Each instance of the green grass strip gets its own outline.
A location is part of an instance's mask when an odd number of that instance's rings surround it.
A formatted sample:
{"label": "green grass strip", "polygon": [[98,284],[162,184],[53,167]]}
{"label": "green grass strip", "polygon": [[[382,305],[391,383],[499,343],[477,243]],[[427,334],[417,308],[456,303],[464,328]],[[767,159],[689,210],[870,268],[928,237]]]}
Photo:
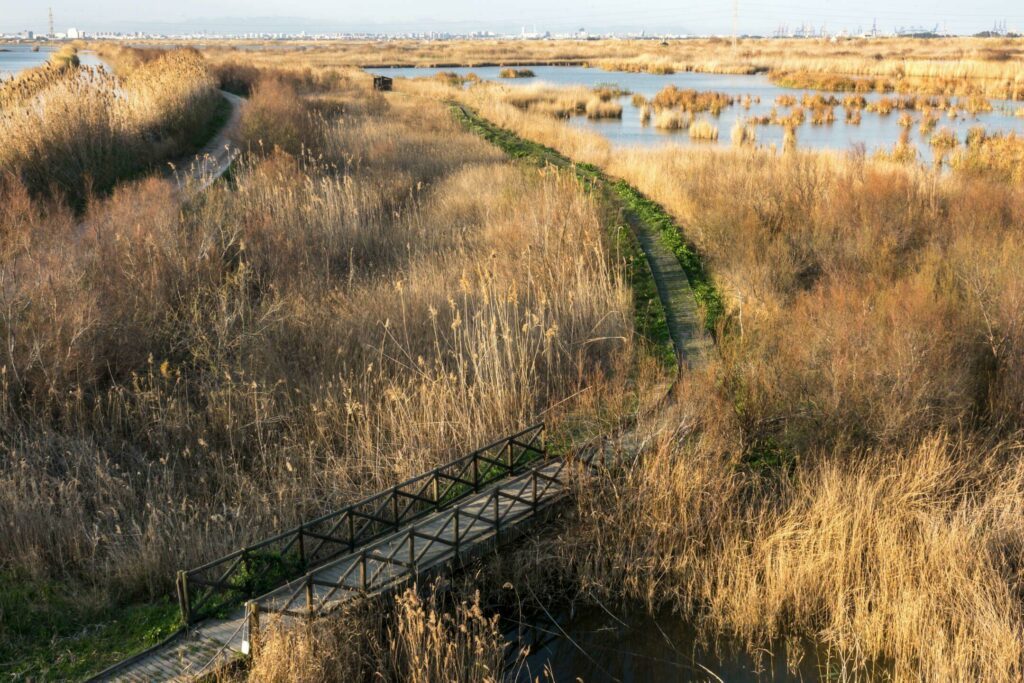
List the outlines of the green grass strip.
{"label": "green grass strip", "polygon": [[[576,164],[556,150],[533,141],[522,138],[512,132],[495,125],[466,107],[452,103],[452,112],[468,128],[515,158],[528,160],[539,165],[549,164],[562,168],[572,168],[582,183],[589,188],[610,187],[626,209],[656,231],[662,243],[674,253],[686,275],[703,318],[705,329],[714,335],[725,311],[723,300],[708,272],[697,249],[684,238],[681,228],[661,205],[644,196],[641,192],[623,180],[612,180],[597,166],[584,163]],[[657,344],[670,339],[663,308],[659,316],[650,312],[651,305],[640,305],[638,311],[637,330]],[[641,273],[630,273],[636,299],[652,295],[657,299],[656,287],[637,243],[632,239],[633,248],[638,252],[649,277],[647,282]]]}

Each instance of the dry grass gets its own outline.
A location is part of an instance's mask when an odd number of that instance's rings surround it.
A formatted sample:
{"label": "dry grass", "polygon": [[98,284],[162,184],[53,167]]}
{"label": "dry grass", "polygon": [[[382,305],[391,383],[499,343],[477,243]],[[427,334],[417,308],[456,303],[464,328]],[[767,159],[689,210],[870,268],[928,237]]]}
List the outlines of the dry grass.
{"label": "dry grass", "polygon": [[690,138],[696,140],[717,141],[719,134],[718,127],[706,120],[698,120],[692,122],[688,128],[688,133]]}
{"label": "dry grass", "polygon": [[951,157],[951,163],[954,169],[967,175],[992,178],[1006,182],[1020,183],[1024,176],[1024,139],[1013,134],[1003,135],[987,135],[982,131],[973,128],[968,136],[967,145]]}
{"label": "dry grass", "polygon": [[721,356],[678,388],[679,411],[639,431],[642,436],[668,424],[683,437],[660,437],[633,468],[581,490],[579,523],[561,536],[564,554],[554,562],[600,601],[635,601],[678,609],[697,624],[705,638],[736,637],[755,652],[778,637],[808,636],[828,648],[848,679],[886,674],[896,680],[1011,680],[1022,676],[1024,597],[1020,594],[1021,504],[1020,431],[1024,425],[1024,294],[1015,267],[1024,255],[1017,228],[1024,215],[1024,194],[1014,181],[1017,139],[978,135],[953,156],[954,174],[942,174],[856,155],[797,152],[779,155],[767,150],[625,149],[598,148],[585,136],[486,99],[483,91],[471,95],[487,116],[584,161],[598,163],[668,207],[707,257],[717,283],[729,295],[731,315],[718,340]]}
{"label": "dry grass", "polygon": [[739,147],[752,145],[756,144],[756,131],[754,127],[749,125],[745,125],[742,121],[737,120],[731,131],[731,140],[733,145]]}
{"label": "dry grass", "polygon": [[[789,475],[748,472],[714,445],[713,436],[689,436],[684,445],[665,436],[646,452],[640,465],[621,476],[599,477],[579,494],[579,522],[565,538],[563,563],[578,568],[579,580],[604,602],[638,601],[654,608],[672,607],[698,624],[706,640],[734,639],[754,653],[785,636],[803,636],[823,644],[843,680],[877,677],[899,680],[1017,680],[1024,669],[1024,614],[1019,587],[1023,575],[1015,558],[1022,544],[1024,470],[1019,461],[1020,442],[985,447],[937,435],[900,451],[863,452],[853,448],[805,455]],[[698,419],[686,408],[677,419],[714,434],[711,412]]]}
{"label": "dry grass", "polygon": [[617,102],[604,100],[599,97],[593,97],[586,102],[585,111],[587,118],[594,119],[618,119],[622,117],[623,106]]}
{"label": "dry grass", "polygon": [[92,190],[107,191],[120,178],[145,169],[162,160],[181,154],[208,125],[220,99],[202,57],[192,51],[172,51],[158,56],[135,67],[127,75],[115,77],[103,71],[69,65],[61,68],[47,68],[4,85],[0,97],[0,166],[19,177],[34,195],[60,195],[80,206]]}
{"label": "dry grass", "polygon": [[[71,239],[75,218],[58,204],[31,201],[22,184],[7,178],[3,190],[0,336],[6,349],[0,398],[4,458],[0,467],[0,513],[8,522],[0,533],[6,568],[38,576],[78,577],[125,597],[163,593],[176,568],[196,564],[320,511],[384,487],[532,420],[551,406],[616,376],[631,353],[631,297],[607,253],[598,208],[569,177],[514,169],[490,146],[458,128],[442,105],[394,96],[382,117],[367,89],[343,92],[345,113],[315,121],[312,148],[298,157],[266,145],[237,166],[231,185],[217,185],[182,211],[167,185],[155,179],[130,184],[91,204],[80,239]],[[314,116],[318,99],[293,109],[285,101],[292,93],[261,81],[245,112],[249,132],[282,147],[297,111]]]}
{"label": "dry grass", "polygon": [[663,109],[656,111],[654,118],[654,126],[659,129],[666,130],[682,130],[687,129],[693,124],[693,116],[692,114],[673,109]]}
{"label": "dry grass", "polygon": [[708,112],[717,117],[725,108],[733,105],[735,101],[733,97],[720,92],[701,92],[690,89],[679,90],[673,85],[669,85],[658,92],[652,100],[652,104],[655,109],[663,109],[678,108],[684,111],[693,113]]}
{"label": "dry grass", "polygon": [[524,69],[504,68],[499,73],[499,78],[508,78],[512,79],[519,78],[530,78],[535,77],[535,73],[529,69]]}
{"label": "dry grass", "polygon": [[975,95],[987,98],[1024,99],[1024,75],[1021,43],[1013,39],[948,38],[944,39],[885,39],[795,40],[741,40],[737,49],[728,41],[716,39],[673,40],[663,44],[652,41],[622,40],[590,41],[411,41],[314,43],[284,56],[277,50],[241,51],[233,47],[208,50],[214,60],[238,60],[240,55],[256,65],[274,68],[291,59],[316,69],[343,65],[448,66],[563,64],[585,64],[611,70],[669,73],[695,71],[723,73],[751,73],[769,71],[776,82],[804,89],[832,89],[853,92],[919,92],[940,95]]}
{"label": "dry grass", "polygon": [[376,681],[400,683],[496,683],[503,679],[505,642],[495,617],[487,617],[481,608],[479,594],[470,600],[447,608],[435,589],[424,597],[414,587],[398,595],[393,606],[371,602],[349,606],[340,613],[315,622],[305,629],[269,629],[246,674],[238,678],[261,683],[318,683],[362,681]]}

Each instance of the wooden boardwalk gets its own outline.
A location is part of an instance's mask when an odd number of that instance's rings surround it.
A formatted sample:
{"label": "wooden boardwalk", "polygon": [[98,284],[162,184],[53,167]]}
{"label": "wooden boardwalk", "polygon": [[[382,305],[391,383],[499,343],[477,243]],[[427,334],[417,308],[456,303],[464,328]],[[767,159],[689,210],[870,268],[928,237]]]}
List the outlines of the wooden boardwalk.
{"label": "wooden boardwalk", "polygon": [[260,625],[279,619],[286,625],[295,620],[324,614],[357,596],[383,594],[460,561],[519,531],[564,497],[572,468],[563,458],[545,460],[525,472],[499,482],[447,508],[432,513],[355,551],[321,566],[302,577],[252,600],[222,619],[206,619],[163,644],[102,673],[95,681],[188,681],[210,673],[226,663],[247,655],[258,638]]}
{"label": "wooden boardwalk", "polygon": [[[462,562],[522,531],[565,497],[574,468],[563,458],[548,459],[534,444],[536,426],[351,506],[179,575],[179,598],[189,627],[163,643],[124,661],[92,679],[98,681],[189,681],[211,674],[226,664],[248,655],[258,645],[260,632],[271,624],[288,625],[328,613],[358,596],[383,594]],[[687,277],[673,251],[662,242],[656,230],[629,211],[626,217],[650,265],[681,368],[705,364],[713,341],[705,334]],[[237,590],[238,575],[269,571],[284,558],[296,558],[311,570],[281,586],[250,599],[244,606],[219,600]],[[229,166],[235,153],[220,136],[181,184],[202,190]],[[599,450],[587,446],[575,462],[588,467]],[[620,445],[636,437],[628,431],[615,437]],[[230,98],[236,122],[239,101]],[[542,458],[524,469],[523,464],[539,454]],[[569,165],[560,155],[552,159],[556,165]],[[236,605],[227,609],[214,609],[219,605]]]}

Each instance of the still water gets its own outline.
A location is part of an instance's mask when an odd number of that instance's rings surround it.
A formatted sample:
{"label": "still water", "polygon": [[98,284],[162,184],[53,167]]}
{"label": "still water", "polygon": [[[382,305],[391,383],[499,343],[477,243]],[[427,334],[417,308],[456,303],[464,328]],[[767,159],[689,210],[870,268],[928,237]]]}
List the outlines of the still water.
{"label": "still water", "polygon": [[[773,681],[822,681],[832,679],[835,666],[822,651],[811,643],[799,641],[777,642],[769,649],[761,650],[756,658],[740,648],[721,643],[710,647],[700,642],[694,629],[679,617],[668,612],[650,616],[643,612],[613,614],[599,607],[583,607],[572,614],[552,615],[557,624],[546,616],[533,617],[510,654],[529,645],[529,655],[513,667],[507,679],[510,683],[531,683],[539,677],[541,681],[601,683],[625,683],[715,681],[746,683],[767,683]],[[514,619],[506,618],[504,623],[511,625]]]}
{"label": "still water", "polygon": [[[42,65],[49,59],[55,48],[48,46],[40,46],[38,52],[34,52],[31,45],[9,44],[0,44],[0,79],[6,79],[24,70]],[[95,53],[87,51],[79,51],[79,58],[82,65],[89,66],[101,66],[102,62]]]}
{"label": "still water", "polygon": [[[766,75],[738,75],[695,73],[657,74],[613,72],[576,66],[531,66],[537,77],[522,79],[498,79],[499,67],[441,69],[437,68],[408,68],[368,69],[375,74],[410,78],[431,76],[441,71],[453,71],[461,75],[472,72],[484,80],[497,80],[514,87],[522,87],[541,82],[558,86],[594,86],[613,84],[627,91],[651,98],[666,86],[674,84],[677,88],[720,92],[733,96],[737,104],[727,108],[717,117],[707,113],[697,114],[696,119],[706,119],[718,126],[719,142],[691,141],[686,130],[666,131],[641,124],[639,109],[632,104],[628,96],[619,99],[623,107],[622,119],[590,120],[582,116],[572,117],[569,125],[597,131],[619,146],[657,146],[669,142],[682,145],[729,145],[730,130],[737,120],[769,114],[778,95],[791,95],[799,99],[806,92],[826,92],[786,88],[772,84]],[[846,151],[861,148],[868,152],[893,147],[903,130],[899,123],[899,110],[886,115],[864,111],[860,125],[845,122],[843,107],[835,108],[836,121],[830,124],[813,125],[807,110],[807,120],[796,129],[798,147]],[[970,127],[982,125],[989,133],[1024,132],[1024,118],[1014,116],[1024,103],[992,99],[993,111],[974,115],[964,112],[954,120],[942,114],[935,130],[948,128],[954,132],[962,144]],[[930,135],[919,130],[920,112],[911,112],[916,121],[909,140],[917,146],[922,159],[932,161],[932,151],[928,141]],[[757,144],[766,146],[783,144],[783,127],[779,125],[756,126]],[[755,100],[748,111],[739,105],[740,99],[748,95]],[[864,96],[870,103],[883,96],[868,92]],[[777,111],[784,115],[790,108],[779,106]],[[846,93],[835,93],[840,100]]]}

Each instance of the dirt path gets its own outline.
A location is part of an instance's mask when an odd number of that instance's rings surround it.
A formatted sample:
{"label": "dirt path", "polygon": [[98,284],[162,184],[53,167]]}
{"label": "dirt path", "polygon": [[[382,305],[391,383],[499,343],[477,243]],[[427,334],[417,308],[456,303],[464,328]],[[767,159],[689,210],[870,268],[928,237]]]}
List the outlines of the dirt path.
{"label": "dirt path", "polygon": [[222,90],[221,95],[226,99],[231,108],[227,121],[213,138],[197,153],[171,163],[171,175],[180,192],[193,193],[202,192],[225,173],[240,151],[231,143],[231,136],[237,127],[241,116],[241,104],[245,99]]}
{"label": "dirt path", "polygon": [[688,276],[677,256],[655,226],[651,225],[616,195],[612,180],[594,166],[578,165],[557,151],[524,139],[496,126],[461,104],[453,103],[467,124],[479,134],[514,157],[567,169],[576,168],[581,179],[604,192],[609,199],[620,207],[648,263],[664,312],[680,369],[699,367],[704,364],[714,347],[712,338],[704,329],[703,319]]}
{"label": "dirt path", "polygon": [[665,311],[666,319],[681,368],[694,368],[704,364],[713,347],[713,341],[703,328],[702,320],[693,291],[686,275],[674,253],[661,240],[657,232],[636,215],[627,211],[626,217],[646,257]]}

